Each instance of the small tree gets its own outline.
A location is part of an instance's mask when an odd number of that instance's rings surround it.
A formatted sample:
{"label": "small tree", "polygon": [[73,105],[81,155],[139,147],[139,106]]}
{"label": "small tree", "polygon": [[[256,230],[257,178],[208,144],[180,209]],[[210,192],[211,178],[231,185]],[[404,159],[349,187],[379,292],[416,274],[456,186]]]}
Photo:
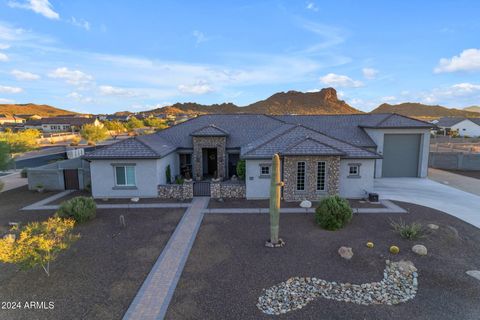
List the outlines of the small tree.
{"label": "small tree", "polygon": [[166,181],[167,183],[171,183],[171,170],[170,165],[167,165],[166,170]]}
{"label": "small tree", "polygon": [[8,169],[8,166],[11,161],[10,151],[10,147],[9,146],[6,142],[0,141],[0,170],[4,170]]}
{"label": "small tree", "polygon": [[107,139],[107,135],[108,133],[106,128],[98,126],[96,126],[93,124],[85,124],[82,128],[80,132],[80,135],[86,140],[90,143],[96,144],[98,142]]}
{"label": "small tree", "polygon": [[32,268],[36,266],[40,265],[49,277],[50,273],[49,268],[50,262],[55,260],[60,252],[69,248],[71,244],[80,237],[71,233],[75,223],[74,219],[63,219],[59,217],[50,217],[47,221],[39,222],[32,222],[21,229],[17,240],[13,237],[5,237],[0,240],[0,262],[19,264],[22,269]]}
{"label": "small tree", "polygon": [[245,167],[245,160],[239,160],[237,163],[236,167],[236,171],[237,175],[240,179],[245,179],[246,168]]}
{"label": "small tree", "polygon": [[144,121],[145,126],[151,127],[157,129],[157,130],[161,130],[167,128],[168,126],[165,120],[160,119],[156,118],[146,118]]}
{"label": "small tree", "polygon": [[15,133],[10,129],[0,134],[0,141],[5,143],[9,146],[9,150],[10,154],[19,153],[29,151],[35,149],[38,145],[37,139],[41,136],[40,131],[33,129],[29,129]]}
{"label": "small tree", "polygon": [[134,131],[134,129],[136,129],[144,127],[144,125],[143,121],[140,120],[135,117],[131,117],[128,121],[126,125],[127,130],[130,131]]}
{"label": "small tree", "polygon": [[126,131],[125,125],[121,122],[117,121],[105,121],[104,123],[105,127],[109,130],[109,132],[115,140],[117,137],[117,136]]}

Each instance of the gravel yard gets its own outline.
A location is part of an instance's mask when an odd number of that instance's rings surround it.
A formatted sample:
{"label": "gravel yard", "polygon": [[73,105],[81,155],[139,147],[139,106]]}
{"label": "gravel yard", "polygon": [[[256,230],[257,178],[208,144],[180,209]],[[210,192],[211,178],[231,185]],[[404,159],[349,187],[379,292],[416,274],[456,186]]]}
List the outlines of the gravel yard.
{"label": "gravel yard", "polygon": [[[20,272],[15,265],[0,264],[0,302],[12,301],[18,302],[39,301],[54,302],[54,310],[27,310],[23,308],[18,310],[10,310],[0,309],[0,319],[121,319],[156,260],[173,232],[183,213],[184,209],[120,209],[118,210],[97,210],[97,217],[92,221],[79,225],[73,230],[82,236],[70,249],[63,253],[50,265],[51,273],[49,278],[40,268]],[[5,230],[9,221],[21,221],[44,220],[54,212],[45,211],[17,211],[21,208],[51,195],[29,192],[25,187],[0,194],[0,224]],[[120,228],[119,217],[122,213],[125,217],[127,228]]]}
{"label": "gravel yard", "polygon": [[[285,214],[281,216],[280,235],[286,242],[286,247],[277,249],[265,248],[264,243],[269,236],[268,215],[206,214],[167,313],[167,319],[269,319],[273,317],[262,313],[256,305],[265,290],[278,285],[292,277],[311,277],[340,283],[361,284],[381,281],[384,277],[385,261],[411,260],[418,270],[418,290],[414,299],[395,305],[364,305],[321,298],[315,298],[301,309],[276,316],[280,319],[449,319],[477,319],[480,312],[480,281],[466,274],[467,270],[480,269],[480,230],[449,215],[426,207],[404,203],[396,203],[411,212],[403,214],[357,214],[345,229],[334,232],[321,230],[313,223],[313,215],[297,214]],[[405,240],[391,231],[390,218],[397,219],[401,217],[407,222],[418,221],[425,225],[432,223],[439,225],[439,230],[431,230],[428,237],[415,241]],[[353,247],[353,258],[349,261],[343,259],[336,253],[340,246]],[[428,249],[428,256],[418,256],[410,250],[414,244],[424,244]],[[393,244],[398,245],[401,252],[397,255],[390,254],[388,248]],[[368,241],[374,241],[375,247],[371,250],[364,245]]]}

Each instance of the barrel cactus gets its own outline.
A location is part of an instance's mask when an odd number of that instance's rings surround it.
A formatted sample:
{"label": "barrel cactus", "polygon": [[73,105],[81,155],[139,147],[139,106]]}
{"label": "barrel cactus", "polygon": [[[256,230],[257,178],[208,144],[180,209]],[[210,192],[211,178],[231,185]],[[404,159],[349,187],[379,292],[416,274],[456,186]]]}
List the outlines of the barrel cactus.
{"label": "barrel cactus", "polygon": [[280,159],[277,153],[273,155],[272,162],[272,170],[270,192],[270,244],[274,246],[280,245],[284,242],[279,239],[279,229],[280,207],[281,187],[283,186],[283,182],[280,179]]}

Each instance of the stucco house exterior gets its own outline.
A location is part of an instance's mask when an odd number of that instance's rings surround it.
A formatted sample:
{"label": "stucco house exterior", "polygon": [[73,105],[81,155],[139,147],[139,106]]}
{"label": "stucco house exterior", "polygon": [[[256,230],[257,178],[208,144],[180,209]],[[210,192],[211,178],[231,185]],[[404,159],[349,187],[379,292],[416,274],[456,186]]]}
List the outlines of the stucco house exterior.
{"label": "stucco house exterior", "polygon": [[[142,197],[187,198],[199,195],[207,195],[215,198],[244,197],[248,199],[264,199],[269,197],[271,159],[274,153],[279,153],[282,162],[283,196],[285,201],[317,200],[328,195],[336,194],[350,198],[360,198],[373,189],[374,179],[384,177],[427,177],[428,154],[431,124],[396,114],[310,115],[305,116],[289,115],[278,116],[243,114],[230,115],[203,115],[150,135],[141,136],[121,141],[88,154],[84,157],[90,162],[93,197],[99,198]],[[236,168],[240,161],[245,161],[245,179],[235,179]],[[176,177],[188,178],[180,184],[172,183]],[[171,181],[167,181],[167,165],[171,173]]]}
{"label": "stucco house exterior", "polygon": [[433,123],[443,132],[444,136],[452,132],[456,132],[459,136],[480,137],[480,118],[468,118],[448,117],[444,117]]}

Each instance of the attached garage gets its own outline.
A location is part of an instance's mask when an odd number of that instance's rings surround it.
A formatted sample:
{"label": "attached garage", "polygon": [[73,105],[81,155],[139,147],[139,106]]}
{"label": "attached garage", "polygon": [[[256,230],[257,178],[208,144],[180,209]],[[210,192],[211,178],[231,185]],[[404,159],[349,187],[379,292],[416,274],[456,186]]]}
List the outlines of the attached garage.
{"label": "attached garage", "polygon": [[384,134],[383,154],[382,175],[384,177],[419,177],[419,164],[420,154],[421,134]]}

